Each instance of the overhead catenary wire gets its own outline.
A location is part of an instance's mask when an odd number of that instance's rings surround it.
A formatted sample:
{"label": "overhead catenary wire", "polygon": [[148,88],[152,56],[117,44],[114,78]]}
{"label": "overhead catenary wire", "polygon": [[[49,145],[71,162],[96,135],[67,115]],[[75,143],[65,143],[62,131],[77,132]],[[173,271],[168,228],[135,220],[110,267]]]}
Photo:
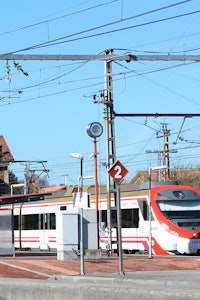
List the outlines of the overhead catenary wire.
{"label": "overhead catenary wire", "polygon": [[[195,14],[200,13],[200,10],[195,11],[169,17],[150,21],[126,27],[115,29],[110,30],[99,33],[92,34],[87,36],[72,38],[73,37],[77,35],[80,35],[84,33],[92,31],[109,26],[113,25],[115,23],[123,22],[133,18],[141,17],[143,15],[149,14],[156,11],[156,10],[154,11],[150,11],[135,16],[135,15],[126,19],[119,20],[114,22],[102,25],[82,31],[65,36],[52,40],[34,45],[18,50],[13,50],[9,53],[16,53],[29,50],[57,45],[59,44],[81,40],[96,37],[117,32],[131,29],[145,26],[154,24],[179,18],[184,17]],[[169,8],[171,6],[169,6],[157,9],[158,12],[159,11],[163,9]],[[187,0],[180,3],[177,3],[173,5],[178,5],[192,0]],[[64,39],[68,39],[69,40],[62,41],[60,41]]]}
{"label": "overhead catenary wire", "polygon": [[[75,90],[82,89],[87,87],[91,87],[98,86],[103,84],[103,78],[102,81],[97,83],[87,85],[79,87],[72,88],[65,90],[47,94],[45,95],[40,95],[40,97],[39,98],[37,94],[35,97],[27,98],[29,99],[18,100],[10,102],[9,101],[9,105],[23,102],[30,101],[47,98],[51,96],[66,93],[71,92]],[[126,76],[126,80],[127,79],[137,76],[144,76],[144,75],[162,71],[170,69],[179,67],[184,66],[186,65],[185,62],[184,63],[176,64],[168,67],[164,67],[157,69],[139,73],[139,71],[135,71],[135,70],[125,72],[121,72],[117,74],[113,74],[113,76],[119,76],[123,74],[134,73],[134,75]],[[39,86],[42,87],[42,83],[40,82],[33,86],[16,89],[16,93],[13,94],[15,95],[19,93],[20,92],[21,93],[28,89]],[[177,92],[176,93],[176,94],[194,103],[199,105],[198,103],[191,99]],[[77,82],[79,81],[83,83],[84,79],[80,79],[73,82]],[[1,103],[0,106],[3,106],[8,105],[8,103],[4,104],[5,103]],[[68,82],[62,82],[64,83],[59,83],[59,86],[63,85],[61,84],[65,84]],[[119,79],[113,79],[116,81],[121,80],[121,78],[117,78]],[[196,62],[189,62],[188,64],[192,64]],[[170,90],[175,93],[173,90],[168,88],[168,90]],[[55,78],[58,80],[59,76]],[[88,80],[87,77],[85,80]],[[99,77],[102,78],[102,76]],[[91,80],[91,78],[88,79]],[[53,80],[54,79],[50,80],[53,81]],[[49,88],[49,86],[46,87]]]}
{"label": "overhead catenary wire", "polygon": [[[80,14],[84,12],[88,12],[89,11],[100,7],[105,6],[114,2],[120,1],[118,0],[110,0],[110,1],[103,3],[83,9],[66,14],[57,17],[51,18],[46,17],[45,20],[36,22],[31,24],[25,25],[15,29],[10,30],[3,32],[0,33],[0,36],[10,34],[15,32],[20,31],[31,28],[32,27],[37,27],[37,26],[53,22],[54,21],[62,19],[73,15]],[[70,7],[70,9],[74,8],[75,7]],[[192,0],[187,0],[190,1]]]}

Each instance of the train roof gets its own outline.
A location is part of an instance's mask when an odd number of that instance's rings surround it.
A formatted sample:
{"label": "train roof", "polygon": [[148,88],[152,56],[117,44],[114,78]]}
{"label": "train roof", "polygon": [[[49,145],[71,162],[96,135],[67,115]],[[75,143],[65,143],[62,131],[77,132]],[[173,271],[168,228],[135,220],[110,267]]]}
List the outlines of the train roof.
{"label": "train roof", "polygon": [[[45,201],[50,201],[56,198],[58,199],[62,199],[66,201],[67,197],[69,200],[73,195],[74,193],[78,192],[78,187],[76,186],[68,186],[68,187],[57,189],[57,190],[52,188],[51,191],[53,192],[47,192],[27,194],[7,195],[0,195],[0,205],[5,205],[10,204],[30,202],[42,201],[47,202]],[[143,182],[142,184],[140,183],[137,184],[133,183],[121,184],[120,186],[120,190],[122,194],[127,195],[134,193],[144,193],[144,191],[149,189],[149,182]],[[151,187],[157,186],[172,185],[178,185],[178,182],[174,181],[171,181],[167,182],[151,182]],[[86,192],[92,195],[95,195],[95,185],[86,185],[84,186],[83,187],[83,192]],[[99,188],[99,192],[102,196],[107,194],[107,186],[105,185],[100,185]],[[111,193],[114,188],[113,184],[112,186],[111,184]]]}
{"label": "train roof", "polygon": [[[129,183],[121,184],[120,187],[120,191],[123,193],[127,193],[136,192],[149,189],[149,182],[143,182],[142,184],[140,183]],[[45,198],[49,199],[56,198],[67,197],[71,197],[73,194],[78,192],[78,186],[69,186],[64,189],[52,191],[51,195],[46,196]],[[172,181],[168,181],[170,182],[151,182],[151,187],[157,186],[170,185],[178,185],[178,182]],[[95,185],[84,185],[83,188],[83,192],[86,192],[92,195],[95,195]],[[104,183],[103,185],[99,185],[99,194],[107,194],[107,187]],[[111,191],[111,193],[114,188],[113,184],[110,187]]]}
{"label": "train roof", "polygon": [[179,185],[179,182],[177,181],[173,181],[157,182],[153,182],[153,180],[150,184],[150,182],[144,182],[139,185],[138,190],[144,190],[149,189],[150,185],[152,187],[162,186],[175,185]]}
{"label": "train roof", "polygon": [[11,204],[20,203],[36,201],[43,200],[45,196],[49,195],[49,193],[33,193],[29,194],[25,194],[7,195],[1,195],[0,198],[0,205],[4,205]]}

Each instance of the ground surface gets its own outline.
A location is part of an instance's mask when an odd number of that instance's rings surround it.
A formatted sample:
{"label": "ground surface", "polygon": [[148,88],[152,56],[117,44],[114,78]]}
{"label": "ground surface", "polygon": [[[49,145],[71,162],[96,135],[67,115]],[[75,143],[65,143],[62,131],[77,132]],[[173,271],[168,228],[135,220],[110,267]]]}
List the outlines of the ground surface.
{"label": "ground surface", "polygon": [[[90,275],[105,273],[118,273],[122,268],[125,273],[144,271],[155,271],[178,270],[200,270],[200,256],[154,256],[153,259],[149,259],[147,255],[123,255],[122,260],[122,266],[120,263],[119,257],[116,255],[109,257],[103,255],[100,260],[90,261],[84,261],[84,273]],[[78,260],[58,261],[56,255],[51,255],[27,253],[17,253],[15,257],[0,257],[0,278],[28,278],[45,280],[52,276],[61,275],[80,275],[80,261]]]}

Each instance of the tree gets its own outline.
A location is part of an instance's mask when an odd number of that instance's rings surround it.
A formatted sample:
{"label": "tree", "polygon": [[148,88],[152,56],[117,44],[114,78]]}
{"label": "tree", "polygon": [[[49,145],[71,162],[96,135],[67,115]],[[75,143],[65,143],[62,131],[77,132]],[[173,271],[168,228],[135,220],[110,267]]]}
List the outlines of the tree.
{"label": "tree", "polygon": [[[11,171],[9,169],[9,191],[11,194],[11,185],[23,183],[21,180],[21,182],[19,181],[17,176]],[[24,192],[24,188],[22,187],[15,187],[13,190],[13,194],[23,194]]]}
{"label": "tree", "polygon": [[10,185],[14,184],[18,184],[19,183],[18,179],[15,174],[11,171],[9,171],[9,183]]}
{"label": "tree", "polygon": [[186,166],[176,167],[171,170],[171,177],[173,180],[177,180],[180,184],[186,185],[190,185],[195,187],[198,189],[200,189],[200,167],[198,166],[192,168],[191,164],[190,166]]}

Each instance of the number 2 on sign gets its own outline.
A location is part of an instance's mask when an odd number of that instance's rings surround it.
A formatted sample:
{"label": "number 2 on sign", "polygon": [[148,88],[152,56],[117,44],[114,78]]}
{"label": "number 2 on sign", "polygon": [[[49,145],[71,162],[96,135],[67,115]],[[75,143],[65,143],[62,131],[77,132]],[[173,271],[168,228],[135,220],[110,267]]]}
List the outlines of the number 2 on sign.
{"label": "number 2 on sign", "polygon": [[115,176],[113,176],[117,179],[121,179],[122,178],[121,171],[121,166],[117,165],[116,165],[114,169],[116,172]]}

